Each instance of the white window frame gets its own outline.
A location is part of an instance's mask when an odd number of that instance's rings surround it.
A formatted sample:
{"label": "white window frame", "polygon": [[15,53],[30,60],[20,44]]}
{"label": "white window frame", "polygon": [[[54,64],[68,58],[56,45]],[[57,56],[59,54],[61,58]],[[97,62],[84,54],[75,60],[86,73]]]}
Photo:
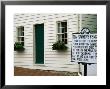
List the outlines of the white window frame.
{"label": "white window frame", "polygon": [[[23,43],[23,47],[24,45],[24,40],[22,41],[22,37],[24,39],[24,32],[24,26],[18,26],[17,29],[17,42]],[[19,28],[23,28],[23,31],[20,31],[23,33],[20,33],[21,34],[23,34],[23,35],[19,35],[19,32],[19,30],[22,30]],[[21,40],[19,40],[20,38]]]}
{"label": "white window frame", "polygon": [[[62,41],[62,34],[67,33],[68,34],[67,31],[66,32],[64,31],[64,33],[61,32],[61,29],[59,33],[58,28],[63,28],[63,27],[61,27],[61,24],[62,22],[66,22],[67,23],[67,20],[63,20],[63,21],[57,21],[57,42],[59,40],[58,35],[61,35],[61,41]],[[67,39],[67,42],[65,43],[65,41],[64,42],[65,44],[68,44],[68,35],[67,35],[67,37],[65,38],[65,35],[64,35],[64,39]],[[58,23],[60,23],[60,27],[58,27]],[[68,29],[66,28],[66,30]],[[60,32],[61,32],[61,33]]]}

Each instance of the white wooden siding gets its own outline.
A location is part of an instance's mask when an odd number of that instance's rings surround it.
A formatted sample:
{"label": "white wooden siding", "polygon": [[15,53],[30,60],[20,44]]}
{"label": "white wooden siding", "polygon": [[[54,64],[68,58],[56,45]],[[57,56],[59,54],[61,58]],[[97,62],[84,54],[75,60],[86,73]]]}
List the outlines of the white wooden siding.
{"label": "white wooden siding", "polygon": [[[70,14],[72,13],[66,14],[68,13],[60,14],[58,13],[54,14],[48,13],[50,14],[37,14],[31,13],[33,14],[15,14],[14,17],[14,43],[17,39],[16,38],[16,27],[19,26],[24,26],[24,41],[25,51],[23,52],[16,52],[15,50],[14,54],[15,66],[30,68],[34,69],[38,69],[53,70],[68,71],[79,72],[79,65],[71,62],[71,47],[72,37],[72,33],[75,33],[79,31],[79,24],[78,14]],[[45,49],[44,56],[45,64],[43,65],[35,65],[34,62],[35,61],[34,56],[35,58],[34,51],[34,32],[34,24],[38,24],[40,23],[44,23],[44,44],[45,46],[44,51]],[[52,44],[57,41],[56,40],[57,28],[56,23],[57,21],[61,21],[63,20],[67,20],[67,32],[68,42],[67,47],[68,45],[68,50],[65,52],[59,52],[55,50],[52,50]],[[93,25],[95,30],[97,26],[96,25],[94,22],[96,21],[96,15],[89,15],[84,14],[83,16],[82,14],[82,27],[88,26],[92,28]]]}

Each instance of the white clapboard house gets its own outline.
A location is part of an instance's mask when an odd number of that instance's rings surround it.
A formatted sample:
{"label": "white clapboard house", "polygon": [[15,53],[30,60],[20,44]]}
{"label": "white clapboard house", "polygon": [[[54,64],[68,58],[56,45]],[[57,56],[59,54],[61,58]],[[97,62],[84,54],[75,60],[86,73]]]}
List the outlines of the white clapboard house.
{"label": "white clapboard house", "polygon": [[[95,14],[82,14],[64,13],[41,13],[30,13],[32,14],[27,13],[23,14],[24,13],[18,14],[20,13],[16,13],[14,16],[14,44],[15,42],[19,42],[23,45],[24,49],[23,51],[14,51],[14,66],[27,68],[34,69],[52,70],[65,71],[79,72],[80,68],[78,64],[76,64],[73,62],[71,62],[71,49],[72,37],[72,33],[76,33],[80,31],[83,27],[85,27],[89,28],[91,32],[96,32],[97,30],[97,15]],[[65,51],[53,50],[52,47],[53,44],[58,41],[58,40],[63,41],[65,45],[65,46],[69,47]]]}

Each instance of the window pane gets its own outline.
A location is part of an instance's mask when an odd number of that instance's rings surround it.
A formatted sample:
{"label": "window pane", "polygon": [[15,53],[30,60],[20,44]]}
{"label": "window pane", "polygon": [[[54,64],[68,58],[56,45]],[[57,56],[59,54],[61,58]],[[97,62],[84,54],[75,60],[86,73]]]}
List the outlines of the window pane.
{"label": "window pane", "polygon": [[22,42],[21,43],[24,47],[24,42]]}
{"label": "window pane", "polygon": [[18,42],[22,41],[21,40],[20,36],[19,38],[18,36]]}
{"label": "window pane", "polygon": [[60,26],[58,29],[58,33],[62,33],[62,28]]}
{"label": "window pane", "polygon": [[63,31],[64,32],[62,33],[67,32],[67,22],[62,22]]}
{"label": "window pane", "polygon": [[65,28],[62,28],[62,33],[66,32],[65,31]]}
{"label": "window pane", "polygon": [[21,36],[21,29],[18,29],[18,36]]}
{"label": "window pane", "polygon": [[62,34],[62,40],[64,38],[64,34]]}
{"label": "window pane", "polygon": [[21,36],[24,36],[24,32],[21,32]]}
{"label": "window pane", "polygon": [[23,31],[23,35],[24,37],[24,33]]}
{"label": "window pane", "polygon": [[62,32],[60,30],[60,23],[58,23],[58,33]]}
{"label": "window pane", "polygon": [[24,27],[18,27],[18,36],[24,36]]}
{"label": "window pane", "polygon": [[65,33],[65,38],[67,38],[67,33]]}
{"label": "window pane", "polygon": [[62,39],[62,42],[66,43],[64,41],[66,40]]}
{"label": "window pane", "polygon": [[62,41],[62,35],[58,35],[58,40]]}
{"label": "window pane", "polygon": [[67,22],[62,22],[62,27],[67,27]]}
{"label": "window pane", "polygon": [[67,32],[67,27],[63,30],[66,32]]}
{"label": "window pane", "polygon": [[67,39],[65,39],[65,44],[67,44]]}
{"label": "window pane", "polygon": [[24,37],[22,37],[21,40],[24,41]]}

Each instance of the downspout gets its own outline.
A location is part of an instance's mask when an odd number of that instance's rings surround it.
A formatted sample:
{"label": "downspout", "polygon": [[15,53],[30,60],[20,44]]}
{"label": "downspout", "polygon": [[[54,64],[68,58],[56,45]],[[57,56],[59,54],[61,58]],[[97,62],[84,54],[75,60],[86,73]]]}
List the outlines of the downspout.
{"label": "downspout", "polygon": [[83,30],[82,29],[82,14],[79,14],[79,22],[80,20],[79,25],[79,31]]}
{"label": "downspout", "polygon": [[[78,14],[78,33],[81,32],[82,28],[82,14]],[[80,62],[79,64],[79,75],[81,75],[80,72],[82,72],[80,66],[81,68]]]}
{"label": "downspout", "polygon": [[77,28],[78,30],[77,30],[79,34],[79,14],[78,15],[78,20],[77,18],[78,23]]}

